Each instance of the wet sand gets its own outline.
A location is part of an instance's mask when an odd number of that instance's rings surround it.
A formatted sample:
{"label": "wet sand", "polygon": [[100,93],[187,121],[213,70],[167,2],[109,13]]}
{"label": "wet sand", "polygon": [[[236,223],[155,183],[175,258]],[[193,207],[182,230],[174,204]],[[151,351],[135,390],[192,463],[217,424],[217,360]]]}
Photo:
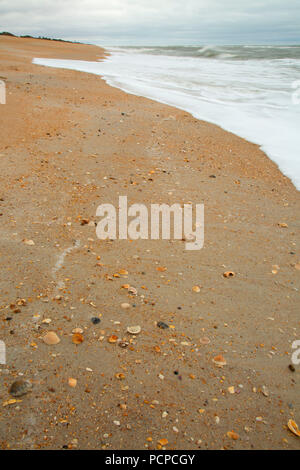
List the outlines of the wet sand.
{"label": "wet sand", "polygon": [[[7,363],[0,366],[0,447],[6,449],[300,449],[300,439],[286,428],[290,418],[300,424],[299,366],[290,369],[293,341],[300,340],[299,291],[300,264],[299,243],[299,192],[258,147],[216,126],[197,120],[187,113],[110,87],[97,76],[74,71],[31,65],[34,57],[99,60],[105,51],[93,46],[1,36],[0,41],[0,79],[6,81],[7,103],[0,106],[0,247],[1,261],[0,292],[0,339],[6,343]],[[205,242],[202,251],[186,251],[184,240],[97,240],[95,228],[97,205],[104,203],[118,204],[119,195],[127,195],[129,203],[205,203]],[[19,398],[8,393],[12,383],[20,379],[29,381],[33,390]],[[46,345],[43,339],[49,330],[55,332],[61,341],[57,345]],[[127,326],[141,326],[141,332],[135,337],[127,333]],[[227,361],[221,368],[212,361],[219,354]],[[224,278],[225,271],[234,271],[235,277]],[[157,326],[160,320],[170,327],[163,330]],[[77,379],[76,387],[69,386],[69,378]],[[95,316],[102,320],[95,325],[91,320]],[[126,285],[133,286],[137,292],[130,293]]]}

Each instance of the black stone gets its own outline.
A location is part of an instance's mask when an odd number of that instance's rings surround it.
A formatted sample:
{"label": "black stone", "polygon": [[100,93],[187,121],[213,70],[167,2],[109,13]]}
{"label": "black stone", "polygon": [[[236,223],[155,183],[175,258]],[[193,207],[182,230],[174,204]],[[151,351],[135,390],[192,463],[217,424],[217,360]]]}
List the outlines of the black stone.
{"label": "black stone", "polygon": [[165,323],[161,321],[160,320],[157,324],[158,327],[162,329],[166,329],[170,327]]}

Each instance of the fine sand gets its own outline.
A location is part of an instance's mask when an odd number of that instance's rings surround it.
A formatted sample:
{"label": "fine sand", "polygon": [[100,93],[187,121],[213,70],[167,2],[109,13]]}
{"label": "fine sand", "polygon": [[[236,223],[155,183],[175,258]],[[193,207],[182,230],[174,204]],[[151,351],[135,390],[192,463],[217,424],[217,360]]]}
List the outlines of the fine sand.
{"label": "fine sand", "polygon": [[[292,342],[300,339],[299,293],[300,255],[298,250],[300,200],[298,191],[258,147],[213,125],[197,120],[187,113],[110,87],[97,76],[74,71],[31,65],[34,57],[98,60],[105,52],[95,46],[6,37],[0,39],[0,79],[6,81],[7,105],[0,104],[0,247],[1,261],[0,292],[0,339],[6,343],[7,363],[0,366],[0,448],[9,449],[181,449],[300,449],[300,439],[286,427],[292,418],[300,425],[299,365],[291,368]],[[185,240],[100,241],[95,233],[96,207],[103,202],[118,205],[119,195],[128,195],[128,203],[205,203],[205,242],[202,251],[185,251]],[[18,398],[8,393],[12,382],[20,379],[29,381],[33,387],[31,392]],[[42,338],[50,331],[56,332],[61,341],[55,345],[46,345]],[[140,325],[141,331],[135,338],[126,332],[127,326]],[[220,368],[212,361],[218,354],[225,358],[227,364]],[[112,335],[130,343],[125,349],[120,347]],[[166,330],[156,326],[159,320],[170,326]],[[234,271],[235,277],[224,278],[224,271]],[[137,296],[127,290],[126,283],[137,290]],[[69,385],[69,378],[78,379],[75,387]],[[100,317],[101,323],[92,324],[92,317]],[[73,337],[75,327],[83,331]],[[193,291],[193,286],[200,286],[200,292]]]}

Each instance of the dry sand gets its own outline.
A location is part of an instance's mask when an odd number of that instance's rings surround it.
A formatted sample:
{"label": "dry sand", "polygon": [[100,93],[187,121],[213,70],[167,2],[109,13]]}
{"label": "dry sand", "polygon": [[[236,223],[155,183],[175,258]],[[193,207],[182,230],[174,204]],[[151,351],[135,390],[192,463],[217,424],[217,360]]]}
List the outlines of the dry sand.
{"label": "dry sand", "polygon": [[[1,264],[0,291],[0,338],[7,346],[7,364],[0,366],[0,446],[4,449],[158,449],[167,440],[166,449],[298,449],[300,440],[287,429],[288,420],[293,419],[300,424],[299,365],[291,372],[292,341],[300,339],[299,304],[299,192],[258,147],[213,125],[197,120],[187,113],[110,87],[96,75],[32,65],[32,57],[49,57],[96,60],[104,54],[99,47],[4,37],[0,38],[0,74],[7,87],[7,105],[0,105],[0,242]],[[100,203],[117,204],[119,195],[127,195],[129,203],[205,203],[205,245],[201,251],[186,251],[184,241],[102,241],[97,239],[94,224],[82,224],[82,219],[96,222],[95,210]],[[15,398],[8,393],[10,385],[21,378],[33,384],[31,393]],[[54,331],[61,340],[57,345],[46,345],[42,339],[48,331]],[[126,349],[107,341],[111,334],[131,342]],[[141,325],[141,333],[133,338],[125,331],[129,325]],[[83,343],[74,344],[72,333],[75,328],[82,328]],[[228,363],[220,369],[211,360],[221,353]],[[129,294],[124,284],[136,287],[137,296]],[[224,278],[223,273],[229,270],[236,272],[234,277]],[[163,330],[157,327],[158,320],[171,327]],[[69,378],[77,379],[76,388],[68,384]],[[101,318],[100,324],[92,324],[91,317]],[[123,302],[131,304],[129,309],[120,308]],[[200,285],[200,293],[192,290],[194,285]],[[33,240],[34,245],[27,245],[23,240]],[[129,272],[115,276],[121,269]]]}

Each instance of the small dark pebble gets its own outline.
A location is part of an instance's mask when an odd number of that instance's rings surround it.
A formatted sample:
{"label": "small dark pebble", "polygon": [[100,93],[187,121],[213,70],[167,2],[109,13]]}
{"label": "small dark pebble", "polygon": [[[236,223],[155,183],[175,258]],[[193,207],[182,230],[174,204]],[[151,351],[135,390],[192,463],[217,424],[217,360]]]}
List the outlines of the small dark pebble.
{"label": "small dark pebble", "polygon": [[101,318],[96,317],[92,317],[91,320],[92,323],[96,325],[97,324],[99,324],[101,320],[99,319]]}
{"label": "small dark pebble", "polygon": [[291,364],[288,366],[290,371],[295,372],[295,368],[294,365]]}
{"label": "small dark pebble", "polygon": [[175,375],[178,375],[178,371],[176,369],[174,372]]}
{"label": "small dark pebble", "polygon": [[162,329],[166,329],[170,327],[165,323],[160,321],[157,323],[157,326]]}
{"label": "small dark pebble", "polygon": [[216,175],[211,175],[208,177],[212,178],[216,178]]}

